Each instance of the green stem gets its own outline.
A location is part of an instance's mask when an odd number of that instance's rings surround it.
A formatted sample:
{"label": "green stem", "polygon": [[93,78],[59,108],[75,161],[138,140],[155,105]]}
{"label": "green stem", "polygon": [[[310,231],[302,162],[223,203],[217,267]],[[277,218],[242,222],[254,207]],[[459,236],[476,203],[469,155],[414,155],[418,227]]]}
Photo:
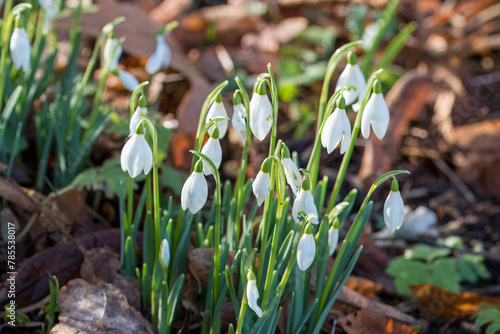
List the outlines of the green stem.
{"label": "green stem", "polygon": [[366,86],[362,99],[361,108],[357,114],[352,133],[349,148],[344,154],[342,161],[334,186],[333,190],[328,203],[327,212],[330,212],[336,204],[336,200],[340,191],[353,152],[355,145],[355,143],[360,131],[362,116],[366,105],[368,101],[372,91],[374,83],[377,77],[383,70],[378,70],[371,75]]}
{"label": "green stem", "polygon": [[4,21],[2,27],[2,38],[1,40],[2,44],[2,48],[0,60],[0,110],[3,105],[3,99],[5,88],[5,83],[7,74],[6,71],[6,63],[8,55],[9,49],[9,43],[12,27],[12,19],[9,15],[13,5],[13,0],[6,0],[4,7]]}
{"label": "green stem", "polygon": [[248,303],[246,294],[247,284],[245,284],[245,290],[243,296],[242,303],[240,309],[239,316],[237,322],[237,327],[236,334],[243,334],[244,320]]}
{"label": "green stem", "polygon": [[268,64],[267,66],[270,78],[270,88],[272,97],[273,117],[273,123],[271,136],[269,152],[269,156],[274,155],[274,152],[277,135],[277,124],[279,104],[278,95],[278,91],[274,75],[271,65],[272,64]]}
{"label": "green stem", "polygon": [[[317,125],[317,129],[319,130],[325,118],[325,114],[329,91],[329,87],[332,76],[340,60],[348,50],[362,43],[362,41],[356,41],[347,44],[339,48],[330,58],[327,67],[319,102]],[[320,155],[316,151],[316,155],[311,155],[307,168],[310,172],[311,176],[311,190],[313,192],[317,182],[319,169],[319,163]],[[321,132],[316,130],[316,137],[315,142],[320,140]]]}

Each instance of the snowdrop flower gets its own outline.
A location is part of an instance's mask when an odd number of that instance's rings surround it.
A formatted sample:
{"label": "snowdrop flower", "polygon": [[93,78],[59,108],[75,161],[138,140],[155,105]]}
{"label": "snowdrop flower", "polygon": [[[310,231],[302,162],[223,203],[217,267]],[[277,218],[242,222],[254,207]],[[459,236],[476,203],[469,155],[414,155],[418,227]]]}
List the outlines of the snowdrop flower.
{"label": "snowdrop flower", "polygon": [[55,0],[39,0],[38,2],[45,12],[45,21],[48,22],[52,21],[56,16],[58,11],[58,4],[56,4]]}
{"label": "snowdrop flower", "polygon": [[400,228],[403,222],[404,216],[404,204],[401,195],[399,191],[399,185],[396,179],[394,178],[391,185],[391,191],[385,202],[384,207],[384,220],[387,227],[391,233],[393,233]]}
{"label": "snowdrop flower", "polygon": [[263,313],[261,309],[257,304],[257,299],[259,298],[259,294],[256,282],[256,278],[254,273],[250,270],[249,269],[247,276],[247,280],[248,280],[247,284],[246,293],[248,302],[248,306],[256,313],[258,317],[262,317]]}
{"label": "snowdrop flower", "polygon": [[205,204],[207,200],[208,194],[208,187],[207,182],[203,173],[203,163],[200,159],[196,164],[193,172],[186,181],[182,189],[181,196],[181,205],[183,210],[189,209],[193,214],[197,213]]}
{"label": "snowdrop flower", "polygon": [[272,166],[272,158],[268,156],[264,161],[261,166],[261,168],[254,181],[252,185],[253,192],[257,200],[258,207],[259,205],[260,207],[268,195],[270,190],[270,173]]}
{"label": "snowdrop flower", "polygon": [[297,262],[300,270],[303,271],[307,270],[310,267],[314,260],[316,250],[316,246],[314,237],[312,234],[313,230],[311,224],[308,222],[305,232],[301,238],[297,247]]}
{"label": "snowdrop flower", "polygon": [[171,58],[171,51],[168,45],[165,40],[164,33],[163,29],[159,29],[156,35],[156,48],[153,54],[149,58],[146,64],[145,69],[148,74],[153,75],[155,74],[163,68],[167,68],[170,64]]}
{"label": "snowdrop flower", "polygon": [[338,100],[337,107],[331,115],[327,119],[322,130],[321,137],[322,146],[326,148],[329,155],[341,142],[340,151],[341,155],[346,152],[350,144],[351,136],[351,126],[345,111],[345,101],[343,97]]}
{"label": "snowdrop flower", "polygon": [[[335,92],[342,88],[347,88],[347,90],[343,93],[345,100],[346,105],[352,105],[357,99],[357,103],[353,107],[354,112],[359,110],[359,109],[363,93],[366,85],[366,81],[362,72],[360,68],[357,64],[356,54],[350,51],[347,57],[348,62],[344,70],[340,75],[336,85]],[[349,87],[354,87],[354,89]]]}
{"label": "snowdrop flower", "polygon": [[117,68],[122,52],[122,47],[119,42],[116,38],[112,31],[106,41],[103,52],[103,57],[106,62],[109,62],[109,70],[113,70]]}
{"label": "snowdrop flower", "polygon": [[[201,153],[206,154],[218,169],[220,165],[222,158],[222,151],[219,139],[219,130],[217,126],[216,126],[212,133],[212,134],[201,150]],[[205,175],[213,174],[212,168],[209,162],[203,160],[203,171]]]}
{"label": "snowdrop flower", "polygon": [[13,31],[10,42],[10,49],[11,57],[15,67],[20,70],[26,71],[30,64],[30,49],[31,47],[29,38],[25,29],[19,26],[19,21],[20,20],[16,19],[16,26]]}
{"label": "snowdrop flower", "polygon": [[121,167],[123,171],[127,171],[129,173],[130,177],[134,178],[139,175],[142,170],[146,175],[151,169],[153,161],[153,157],[151,149],[144,136],[144,134],[135,132],[134,133],[131,138],[127,141],[122,150],[121,157]]}
{"label": "snowdrop flower", "polygon": [[131,92],[134,92],[136,88],[140,85],[139,81],[137,80],[135,76],[128,72],[123,70],[120,71],[116,73],[120,81],[125,88]]}
{"label": "snowdrop flower", "polygon": [[236,93],[233,98],[233,107],[232,126],[236,131],[240,139],[243,143],[246,141],[247,131],[247,127],[246,110],[244,106],[241,102],[241,100]]}
{"label": "snowdrop flower", "polygon": [[131,118],[129,125],[129,130],[130,132],[129,137],[131,137],[136,130],[141,120],[141,115],[147,115],[148,111],[146,107],[147,105],[146,99],[145,99],[143,95],[139,100],[139,105],[134,112]]}
{"label": "snowdrop flower", "polygon": [[335,217],[334,223],[333,223],[328,232],[329,253],[329,256],[332,256],[334,253],[338,244],[339,238],[339,222],[337,217]]}
{"label": "snowdrop flower", "polygon": [[[220,94],[217,95],[214,102],[211,106],[207,114],[205,124],[206,124],[211,120],[217,117],[228,117],[227,112],[222,101],[222,98]],[[226,135],[228,126],[228,120],[217,121],[217,125],[219,128],[219,138],[222,139]],[[215,124],[209,128],[208,132],[211,133],[215,127]]]}
{"label": "snowdrop flower", "polygon": [[297,167],[290,157],[290,152],[287,146],[284,144],[281,155],[281,159],[285,173],[286,178],[287,182],[290,186],[295,196],[299,193],[300,187],[302,183],[302,179],[299,171]]}
{"label": "snowdrop flower", "polygon": [[170,259],[170,253],[169,244],[167,239],[163,239],[160,246],[160,254],[159,258],[162,268],[168,268]]}
{"label": "snowdrop flower", "polygon": [[377,79],[373,87],[373,92],[363,112],[361,123],[361,133],[366,140],[370,135],[370,124],[375,134],[379,139],[383,139],[387,131],[390,119],[390,113],[382,93],[381,84]]}
{"label": "snowdrop flower", "polygon": [[314,200],[313,196],[310,189],[310,181],[308,176],[306,176],[303,182],[300,190],[293,204],[292,210],[292,214],[295,221],[299,221],[299,218],[305,219],[307,215],[312,214],[316,217],[311,219],[311,223],[315,224],[319,224],[318,218],[318,212]]}
{"label": "snowdrop flower", "polygon": [[271,129],[273,124],[273,109],[271,104],[266,94],[265,89],[265,84],[261,83],[258,88],[257,92],[253,93],[250,103],[250,127],[255,137],[260,141],[264,140],[267,135]]}

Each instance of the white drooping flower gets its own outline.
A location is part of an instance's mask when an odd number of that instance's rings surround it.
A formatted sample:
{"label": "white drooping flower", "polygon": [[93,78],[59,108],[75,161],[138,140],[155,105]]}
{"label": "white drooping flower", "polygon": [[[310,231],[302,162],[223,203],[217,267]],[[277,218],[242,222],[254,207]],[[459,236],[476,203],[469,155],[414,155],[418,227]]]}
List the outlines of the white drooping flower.
{"label": "white drooping flower", "polygon": [[118,72],[118,77],[120,81],[125,88],[131,92],[134,92],[135,90],[140,84],[136,77],[127,71],[122,70]]}
{"label": "white drooping flower", "polygon": [[257,304],[257,299],[259,298],[259,294],[256,282],[256,279],[255,274],[251,271],[249,271],[247,275],[248,282],[247,283],[246,293],[247,297],[248,305],[257,315],[258,317],[262,317],[263,313],[261,309]]}
{"label": "white drooping flower", "polygon": [[390,113],[382,93],[380,82],[376,81],[374,85],[374,90],[364,109],[361,121],[361,132],[364,138],[368,139],[370,135],[370,125],[378,139],[383,139],[387,131],[390,120]]}
{"label": "white drooping flower", "polygon": [[252,189],[257,201],[258,206],[261,206],[264,201],[268,195],[270,190],[270,173],[272,165],[272,158],[268,157],[262,164],[261,168],[254,181],[253,180]]}
{"label": "white drooping flower", "polygon": [[[228,117],[227,112],[222,101],[220,94],[218,94],[215,101],[213,103],[207,113],[205,124],[206,124],[211,120],[217,117]],[[227,132],[228,124],[228,120],[217,121],[217,125],[219,128],[219,139],[224,138]],[[215,125],[212,125],[207,132],[211,133],[215,127]]]}
{"label": "white drooping flower", "polygon": [[203,165],[202,161],[198,161],[195,166],[193,173],[189,177],[184,184],[181,194],[181,204],[183,211],[188,209],[194,214],[201,210],[205,204],[207,200],[208,196],[208,187],[207,182],[203,173]]}
{"label": "white drooping flower", "polygon": [[260,92],[255,92],[252,97],[250,103],[250,127],[254,135],[259,141],[263,141],[271,129],[273,124],[273,109],[271,104],[265,92],[265,88]]}
{"label": "white drooping flower", "polygon": [[302,183],[302,179],[298,168],[295,164],[290,157],[290,153],[288,148],[284,144],[282,151],[282,156],[281,160],[284,169],[287,182],[291,188],[295,196],[299,193],[300,187]]}
{"label": "white drooping flower", "polygon": [[310,182],[307,176],[303,181],[299,192],[293,204],[292,211],[292,215],[296,222],[300,219],[305,219],[307,215],[312,214],[316,216],[311,219],[311,223],[315,224],[319,224],[318,218],[318,212],[316,206],[314,202],[314,198],[311,192],[310,187]]}
{"label": "white drooping flower", "polygon": [[332,256],[334,253],[338,244],[339,238],[339,229],[334,226],[331,226],[329,229],[328,234],[329,252],[329,256]]}
{"label": "white drooping flower", "polygon": [[153,157],[151,149],[145,138],[143,134],[134,133],[131,138],[127,141],[122,150],[121,157],[121,167],[123,171],[127,171],[132,178],[134,178],[139,175],[142,170],[146,175],[150,171],[153,163]]}
{"label": "white drooping flower", "polygon": [[341,96],[337,107],[331,115],[327,119],[322,130],[321,139],[322,146],[326,148],[329,155],[341,142],[340,151],[341,154],[345,153],[349,147],[351,138],[351,125],[344,108],[343,98]]}
{"label": "white drooping flower", "polygon": [[393,233],[401,228],[404,218],[404,204],[401,195],[399,191],[399,186],[397,180],[393,179],[391,187],[391,191],[385,202],[384,207],[384,218],[385,224],[391,233]]}
{"label": "white drooping flower", "polygon": [[301,238],[297,247],[297,262],[300,270],[304,271],[308,269],[314,261],[316,249],[316,245],[314,237],[312,234],[312,225],[308,224],[305,232]]}
{"label": "white drooping flower", "polygon": [[[219,139],[219,131],[217,126],[215,128],[211,135],[203,147],[201,153],[206,154],[218,169],[220,165],[222,160],[222,150]],[[208,161],[203,161],[203,171],[205,175],[213,174],[212,168]]]}
{"label": "white drooping flower", "polygon": [[141,116],[139,115],[147,115],[149,110],[145,107],[138,106],[134,112],[131,118],[129,125],[129,137],[131,137],[135,132],[141,120]]}
{"label": "white drooping flower", "polygon": [[111,36],[107,38],[104,48],[103,53],[104,60],[110,64],[109,67],[110,70],[113,70],[117,68],[122,52],[123,51],[119,41],[115,38],[114,33],[111,33]]}
{"label": "white drooping flower", "polygon": [[11,57],[15,67],[20,70],[26,71],[29,68],[30,62],[31,47],[29,38],[25,29],[23,28],[15,27],[11,37],[10,44],[10,49]]}
{"label": "white drooping flower", "polygon": [[160,249],[160,255],[159,257],[160,263],[163,268],[167,268],[169,266],[170,256],[170,252],[169,243],[167,239],[163,239],[161,242]]}
{"label": "white drooping flower", "polygon": [[345,100],[345,105],[352,105],[356,100],[357,102],[353,107],[353,111],[358,111],[360,106],[361,99],[366,85],[366,81],[362,72],[360,68],[357,64],[356,56],[352,51],[348,55],[348,63],[343,71],[339,77],[336,85],[335,92],[342,88],[348,88],[343,93]]}
{"label": "white drooping flower", "polygon": [[233,105],[232,127],[233,126],[236,131],[241,141],[244,143],[246,139],[247,133],[247,126],[246,111],[244,105],[241,103],[237,103]]}
{"label": "white drooping flower", "polygon": [[166,42],[164,35],[162,30],[156,36],[156,48],[153,54],[149,58],[146,64],[145,69],[148,74],[153,75],[162,69],[166,68],[170,65],[171,57],[172,57],[170,48]]}
{"label": "white drooping flower", "polygon": [[57,15],[58,11],[58,5],[55,0],[38,0],[40,7],[42,7],[45,12],[45,21],[48,22],[52,21]]}

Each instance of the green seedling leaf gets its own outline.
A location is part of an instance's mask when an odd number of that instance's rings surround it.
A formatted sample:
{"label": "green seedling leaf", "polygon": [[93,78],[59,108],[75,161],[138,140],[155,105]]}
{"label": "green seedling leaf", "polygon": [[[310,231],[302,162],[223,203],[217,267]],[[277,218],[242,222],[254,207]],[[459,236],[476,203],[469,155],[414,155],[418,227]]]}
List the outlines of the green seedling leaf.
{"label": "green seedling leaf", "polygon": [[412,295],[411,291],[409,287],[410,284],[424,284],[430,282],[431,277],[430,276],[428,266],[421,262],[402,258],[398,258],[390,262],[386,272],[389,276],[395,277],[395,283],[398,293],[404,295]]}
{"label": "green seedling leaf", "polygon": [[454,260],[450,259],[437,259],[432,265],[432,272],[430,282],[431,283],[437,286],[439,286],[449,291],[456,293],[460,292],[460,277],[456,268],[456,264]]}
{"label": "green seedling leaf", "polygon": [[412,248],[405,251],[404,256],[406,259],[415,260],[422,260],[426,262],[431,262],[435,259],[442,257],[446,257],[452,252],[448,249],[444,248],[433,248],[427,245],[422,244],[418,244]]}

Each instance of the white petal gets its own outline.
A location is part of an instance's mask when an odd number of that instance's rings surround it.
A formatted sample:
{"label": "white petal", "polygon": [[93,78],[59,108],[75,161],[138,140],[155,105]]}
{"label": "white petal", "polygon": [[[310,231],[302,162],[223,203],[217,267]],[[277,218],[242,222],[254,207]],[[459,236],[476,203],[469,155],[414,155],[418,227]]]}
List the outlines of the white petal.
{"label": "white petal", "polygon": [[125,146],[129,148],[127,159],[127,164],[129,175],[133,178],[139,175],[143,167],[143,161],[141,161],[142,156],[141,151],[144,148],[139,138],[144,135],[138,134],[134,134],[129,141],[125,144],[124,149],[125,151]]}
{"label": "white petal", "polygon": [[[222,158],[222,150],[220,144],[219,139],[214,139],[211,136],[203,147],[201,153],[205,154],[210,158],[217,168],[220,166]],[[203,161],[203,170],[205,175],[209,175],[213,173],[210,165],[207,161]]]}
{"label": "white petal", "polygon": [[329,256],[332,256],[335,251],[338,244],[339,238],[339,229],[336,229],[332,226],[331,226],[328,233],[329,252]]}
{"label": "white petal", "polygon": [[140,114],[148,115],[148,111],[147,108],[145,108],[137,107],[132,116],[130,121],[129,128],[129,137],[131,137],[136,130],[141,120]]}
{"label": "white petal", "polygon": [[140,85],[139,81],[130,73],[122,70],[123,71],[119,71],[118,77],[124,87],[131,92],[134,92],[136,88]]}
{"label": "white petal", "polygon": [[253,192],[256,197],[258,205],[260,207],[268,195],[270,190],[270,174],[266,173],[261,170],[260,170],[255,179],[253,182],[252,186]]}
{"label": "white petal", "polygon": [[391,191],[385,202],[384,207],[384,220],[386,225],[392,234],[393,233],[400,228],[403,222],[404,216],[404,204],[401,196],[399,191],[395,192]]}
{"label": "white petal", "polygon": [[247,284],[247,288],[246,291],[247,295],[248,305],[257,315],[258,317],[262,317],[263,313],[261,309],[257,304],[257,300],[259,297],[259,293],[256,285],[256,281],[254,280],[249,280]]}
{"label": "white petal", "polygon": [[243,104],[238,104],[233,106],[232,126],[236,131],[239,137],[242,142],[245,142],[246,138],[247,125],[246,120],[246,112],[245,108]]}
{"label": "white petal", "polygon": [[143,136],[142,144],[143,146],[143,151],[142,149],[143,154],[142,158],[143,164],[143,171],[146,176],[148,174],[152,167],[153,162],[153,158],[152,151],[149,145]]}
{"label": "white petal", "polygon": [[287,182],[290,186],[294,195],[297,195],[299,191],[302,181],[302,177],[301,179],[300,173],[297,167],[290,158],[285,158],[287,159],[282,159],[282,163],[284,168],[287,181]]}
{"label": "white petal", "polygon": [[[211,120],[217,117],[228,117],[227,112],[222,102],[214,102],[211,106],[207,114],[205,124],[206,124]],[[216,123],[219,129],[219,139],[220,139],[224,138],[227,132],[228,124],[228,120],[223,120]],[[215,125],[212,125],[208,131],[209,134],[211,134],[215,127]]]}
{"label": "white petal", "polygon": [[260,141],[264,140],[267,135],[271,129],[273,124],[272,106],[267,96],[268,95],[259,95],[258,93],[254,93],[250,102],[250,127],[255,137]]}
{"label": "white petal", "polygon": [[361,103],[362,98],[366,85],[366,80],[358,64],[354,64],[356,65],[353,65],[353,70],[356,77],[356,80],[358,85],[358,89],[357,91],[358,95],[357,102],[352,106],[355,111],[358,111]]}
{"label": "white petal", "polygon": [[306,212],[305,208],[306,194],[304,190],[302,189],[301,188],[293,204],[292,209],[292,215],[295,221],[299,221],[299,217],[303,219],[307,215]]}
{"label": "white petal", "polygon": [[341,110],[343,113],[342,117],[343,119],[343,134],[342,141],[340,149],[340,153],[343,154],[346,152],[349,147],[351,138],[351,129],[350,122],[345,112],[345,110]]}
{"label": "white petal", "polygon": [[31,51],[30,41],[25,29],[23,28],[14,28],[11,38],[10,43],[10,47],[11,57],[14,64],[16,68],[25,71],[28,69],[30,62],[30,57]]}
{"label": "white petal", "polygon": [[387,131],[390,120],[390,113],[382,93],[374,94],[375,103],[373,114],[371,119],[371,123],[373,130],[378,139],[383,139]]}
{"label": "white petal", "polygon": [[183,210],[189,209],[194,214],[203,208],[207,200],[208,194],[208,186],[205,177],[202,173],[193,172],[186,181],[183,187],[181,195],[181,203]]}
{"label": "white petal", "polygon": [[366,139],[368,139],[370,135],[370,127],[372,119],[376,105],[376,94],[372,94],[364,109],[361,121],[361,130],[362,136]]}
{"label": "white petal", "polygon": [[356,71],[355,65],[347,64],[344,70],[339,77],[336,86],[335,91],[337,92],[339,89],[344,87],[349,89],[343,92],[343,96],[345,100],[346,105],[350,105],[355,102],[358,96],[359,89],[364,89],[365,82],[359,82],[359,75]]}
{"label": "white petal", "polygon": [[170,49],[166,43],[163,35],[156,35],[156,48],[154,52],[148,60],[145,67],[147,73],[151,75],[155,74],[163,68],[168,67],[171,59],[171,53]]}
{"label": "white petal", "polygon": [[314,202],[314,198],[311,192],[311,190],[302,190],[305,194],[305,209],[306,215],[313,214],[317,217],[311,219],[311,223],[316,225],[320,223],[319,222],[317,218],[318,214],[316,206]]}
{"label": "white petal", "polygon": [[343,133],[343,128],[344,130],[343,124],[342,109],[336,109],[328,118],[323,129],[321,136],[323,146],[327,149],[329,155],[338,145],[342,139]]}
{"label": "white petal", "polygon": [[170,259],[170,253],[169,244],[167,239],[163,239],[160,246],[160,260],[161,266],[165,268],[168,267]]}
{"label": "white petal", "polygon": [[114,68],[115,70],[118,65],[122,52],[122,47],[119,43],[117,39],[113,38],[108,38],[106,41],[105,46],[103,52],[103,56],[105,60],[105,61],[110,62],[110,67],[109,67],[112,71]]}
{"label": "white petal", "polygon": [[299,242],[297,249],[297,262],[300,270],[303,271],[307,270],[311,265],[314,260],[316,250],[316,246],[314,238],[312,234],[304,234]]}

